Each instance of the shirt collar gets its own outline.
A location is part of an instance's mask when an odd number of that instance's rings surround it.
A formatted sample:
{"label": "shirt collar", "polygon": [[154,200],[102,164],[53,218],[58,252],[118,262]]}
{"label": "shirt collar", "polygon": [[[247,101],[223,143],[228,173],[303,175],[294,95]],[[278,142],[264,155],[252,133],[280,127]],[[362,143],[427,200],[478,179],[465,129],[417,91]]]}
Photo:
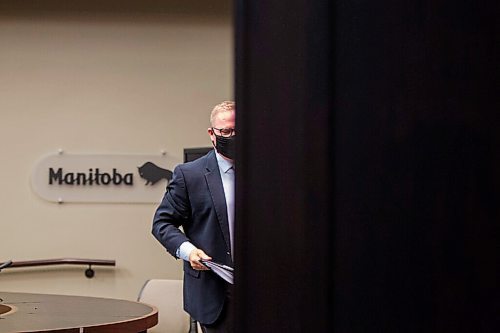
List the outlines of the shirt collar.
{"label": "shirt collar", "polygon": [[231,168],[233,167],[233,163],[227,160],[223,157],[216,151],[216,156],[219,168],[225,173]]}

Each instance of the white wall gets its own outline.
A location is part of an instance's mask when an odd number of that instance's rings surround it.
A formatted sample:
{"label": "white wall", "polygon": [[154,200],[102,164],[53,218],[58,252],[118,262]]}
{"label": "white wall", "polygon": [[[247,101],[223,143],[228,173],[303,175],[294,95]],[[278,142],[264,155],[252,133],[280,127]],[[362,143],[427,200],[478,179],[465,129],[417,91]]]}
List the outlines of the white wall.
{"label": "white wall", "polygon": [[134,299],[147,278],[182,278],[180,262],[170,257],[151,235],[151,220],[157,204],[57,204],[43,201],[30,188],[30,176],[35,164],[40,158],[61,148],[70,153],[157,154],[163,149],[180,163],[184,148],[210,145],[206,132],[211,106],[233,96],[232,23],[229,15],[173,14],[167,12],[160,15],[145,14],[99,15],[58,14],[0,15],[0,154],[2,161],[0,168],[2,190],[0,194],[0,261],[71,257],[117,259],[116,268],[95,268],[97,274],[92,280],[84,277],[84,267],[62,266],[40,269],[10,269],[0,272],[0,291],[70,294]]}

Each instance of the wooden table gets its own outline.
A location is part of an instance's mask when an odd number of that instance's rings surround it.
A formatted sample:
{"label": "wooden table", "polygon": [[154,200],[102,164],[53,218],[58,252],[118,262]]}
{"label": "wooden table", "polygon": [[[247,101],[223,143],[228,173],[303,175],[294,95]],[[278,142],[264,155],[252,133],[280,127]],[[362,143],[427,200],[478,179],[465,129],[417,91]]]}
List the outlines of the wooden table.
{"label": "wooden table", "polygon": [[19,293],[0,292],[0,333],[27,332],[59,332],[64,333],[97,332],[128,332],[132,333],[143,332],[157,324],[158,320],[157,308],[145,304],[129,301],[112,299],[89,297]]}

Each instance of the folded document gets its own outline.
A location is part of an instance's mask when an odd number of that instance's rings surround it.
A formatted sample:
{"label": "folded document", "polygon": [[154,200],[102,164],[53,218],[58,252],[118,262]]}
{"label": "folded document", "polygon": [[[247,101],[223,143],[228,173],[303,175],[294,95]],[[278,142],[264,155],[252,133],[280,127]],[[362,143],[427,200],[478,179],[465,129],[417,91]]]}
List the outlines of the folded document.
{"label": "folded document", "polygon": [[219,276],[227,282],[234,285],[233,274],[234,269],[232,267],[211,261],[212,260],[205,260],[201,259],[200,262]]}

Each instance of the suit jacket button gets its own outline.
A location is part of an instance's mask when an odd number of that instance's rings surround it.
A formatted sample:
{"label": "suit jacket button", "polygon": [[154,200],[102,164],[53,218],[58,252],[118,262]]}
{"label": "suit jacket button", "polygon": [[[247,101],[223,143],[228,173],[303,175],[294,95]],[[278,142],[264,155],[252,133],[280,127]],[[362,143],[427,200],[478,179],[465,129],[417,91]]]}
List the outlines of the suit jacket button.
{"label": "suit jacket button", "polygon": [[227,252],[227,255],[230,255],[230,252]]}

